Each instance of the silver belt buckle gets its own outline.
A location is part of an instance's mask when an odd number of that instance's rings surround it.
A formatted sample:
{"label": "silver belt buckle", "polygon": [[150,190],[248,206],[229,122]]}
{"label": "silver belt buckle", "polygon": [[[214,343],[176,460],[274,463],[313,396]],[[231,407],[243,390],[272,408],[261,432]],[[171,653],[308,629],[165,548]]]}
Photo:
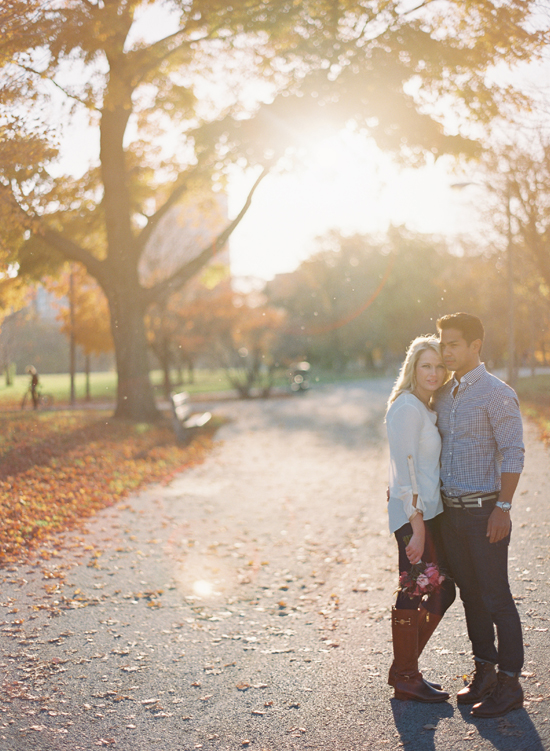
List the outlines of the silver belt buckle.
{"label": "silver belt buckle", "polygon": [[482,498],[479,498],[477,499],[478,507],[482,507],[482,502],[483,504]]}

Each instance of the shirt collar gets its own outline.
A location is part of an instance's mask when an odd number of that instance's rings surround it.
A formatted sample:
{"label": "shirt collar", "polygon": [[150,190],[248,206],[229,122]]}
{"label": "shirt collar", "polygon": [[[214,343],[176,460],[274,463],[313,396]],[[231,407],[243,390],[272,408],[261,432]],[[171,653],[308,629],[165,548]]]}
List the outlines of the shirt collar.
{"label": "shirt collar", "polygon": [[470,386],[476,382],[486,373],[486,369],[484,363],[480,363],[480,365],[475,368],[467,373],[461,378],[460,382],[453,376],[452,382],[454,386],[459,385],[464,382]]}

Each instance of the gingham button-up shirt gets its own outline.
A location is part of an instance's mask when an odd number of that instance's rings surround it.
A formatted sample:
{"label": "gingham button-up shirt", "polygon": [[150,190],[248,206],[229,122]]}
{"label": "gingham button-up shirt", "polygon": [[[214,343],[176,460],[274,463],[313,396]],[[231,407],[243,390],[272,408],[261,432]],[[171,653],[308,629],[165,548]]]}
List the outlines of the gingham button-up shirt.
{"label": "gingham button-up shirt", "polygon": [[[514,390],[495,376],[488,373],[483,363],[461,378],[459,383],[454,377],[440,390],[435,399],[435,408],[438,414],[438,426],[442,439],[441,468],[441,481],[443,493],[451,497],[480,492],[491,492],[500,490],[500,472],[521,473],[524,461],[523,429],[517,396]],[[456,396],[452,393],[458,385]]]}

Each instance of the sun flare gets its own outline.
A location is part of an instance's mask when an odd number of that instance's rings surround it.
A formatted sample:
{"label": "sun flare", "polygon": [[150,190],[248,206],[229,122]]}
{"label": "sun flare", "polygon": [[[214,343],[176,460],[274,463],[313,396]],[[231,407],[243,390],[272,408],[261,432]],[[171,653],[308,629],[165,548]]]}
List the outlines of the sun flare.
{"label": "sun flare", "polygon": [[213,587],[211,583],[205,580],[198,580],[193,583],[192,587],[194,592],[197,596],[204,597],[210,597],[213,593]]}

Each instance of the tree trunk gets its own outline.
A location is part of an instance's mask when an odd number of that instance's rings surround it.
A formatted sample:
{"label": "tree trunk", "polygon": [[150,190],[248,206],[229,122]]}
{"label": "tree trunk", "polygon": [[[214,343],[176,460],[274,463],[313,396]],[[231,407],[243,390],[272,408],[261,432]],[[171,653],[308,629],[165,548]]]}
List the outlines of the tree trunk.
{"label": "tree trunk", "polygon": [[85,399],[88,403],[91,399],[90,384],[90,354],[86,352],[85,357]]}
{"label": "tree trunk", "polygon": [[161,345],[162,354],[161,361],[161,365],[164,377],[164,396],[169,399],[172,391],[172,387],[170,375],[171,363],[171,355],[169,342],[165,340]]}
{"label": "tree trunk", "polygon": [[75,383],[76,361],[75,323],[74,288],[74,277],[73,268],[71,267],[70,275],[69,290],[70,322],[70,334],[69,341],[70,361],[69,365],[70,377],[70,403],[72,407],[75,403]]}
{"label": "tree trunk", "polygon": [[151,422],[160,418],[155,404],[152,387],[149,377],[148,348],[145,331],[144,314],[141,299],[141,289],[138,283],[130,286],[128,278],[123,277],[116,289],[107,291],[110,305],[112,334],[115,346],[118,379],[117,388],[117,401],[115,417],[144,422]]}
{"label": "tree trunk", "polygon": [[144,319],[144,298],[138,271],[139,256],[135,252],[131,222],[132,211],[128,183],[128,173],[123,142],[128,119],[132,109],[130,86],[119,69],[120,59],[116,56],[110,61],[111,76],[103,107],[100,130],[100,151],[101,171],[104,188],[103,202],[107,238],[109,267],[100,282],[108,298],[118,374],[116,417],[149,423],[159,418],[149,377],[148,350]]}

